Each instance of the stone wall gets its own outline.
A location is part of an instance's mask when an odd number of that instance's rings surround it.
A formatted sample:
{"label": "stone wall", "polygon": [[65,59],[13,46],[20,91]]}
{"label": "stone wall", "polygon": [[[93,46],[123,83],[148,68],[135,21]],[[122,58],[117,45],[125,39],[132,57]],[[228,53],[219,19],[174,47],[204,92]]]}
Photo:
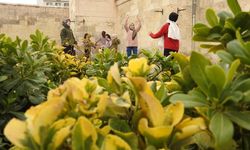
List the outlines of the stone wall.
{"label": "stone wall", "polygon": [[115,29],[116,10],[115,1],[113,0],[70,0],[70,18],[76,22],[73,22],[72,27],[75,33],[76,39],[81,40],[86,32],[90,33],[97,39],[100,35],[103,30],[104,30],[111,34],[114,33]]}
{"label": "stone wall", "polygon": [[[196,16],[196,22],[200,22],[204,23],[208,22],[206,20],[205,14],[207,9],[210,8],[214,9],[216,13],[218,13],[222,11],[226,11],[230,12],[230,10],[227,4],[227,1],[225,0],[195,0],[197,1]],[[249,11],[250,9],[250,0],[238,0],[239,3],[242,8],[243,11]],[[195,49],[199,49],[199,43],[195,43],[195,45],[193,45],[197,48]],[[203,51],[201,52],[207,53],[206,49],[205,51]]]}
{"label": "stone wall", "polygon": [[[178,0],[178,4],[176,0],[91,0],[93,1],[85,0],[70,0],[70,17],[76,22],[72,25],[73,29],[78,40],[83,37],[84,33],[88,32],[93,34],[96,40],[100,36],[100,32],[104,30],[111,34],[116,33],[121,40],[121,44],[119,48],[122,51],[124,51],[126,47],[126,33],[124,29],[124,23],[126,15],[130,15],[130,22],[134,22],[137,15],[139,15],[142,21],[142,28],[138,35],[139,41],[139,49],[145,48],[147,49],[160,48],[158,43],[162,41],[162,39],[154,40],[148,36],[148,31],[157,32],[166,21],[170,12],[177,10],[177,7],[182,7],[187,10],[180,14],[180,18],[178,22],[182,32],[182,38],[181,51],[184,53],[188,53],[189,50],[191,50],[192,24],[192,11],[191,2],[187,2],[187,0]],[[163,9],[164,11],[163,15],[155,11]]]}
{"label": "stone wall", "polygon": [[18,36],[25,39],[29,39],[29,34],[34,33],[36,29],[38,29],[45,33],[44,34],[49,36],[52,39],[58,41],[56,42],[60,42],[60,31],[62,27],[61,24],[62,20],[69,17],[69,14],[68,9],[64,8],[40,7],[42,6],[21,5],[1,4],[0,5],[0,33],[4,33],[14,38]]}
{"label": "stone wall", "polygon": [[[100,32],[104,30],[111,34],[116,33],[121,40],[120,50],[124,51],[126,47],[126,33],[124,29],[124,22],[127,15],[131,17],[129,22],[135,22],[136,15],[139,15],[142,21],[142,30],[138,33],[139,43],[139,48],[153,49],[161,47],[159,44],[162,39],[155,40],[150,38],[148,35],[149,32],[157,32],[166,21],[170,12],[176,11],[177,7],[187,9],[180,13],[178,23],[181,30],[181,45],[180,52],[188,54],[195,46],[197,50],[198,44],[194,45],[192,41],[193,10],[193,0],[70,0],[70,5],[69,10],[66,8],[44,7],[37,6],[17,5],[12,5],[0,4],[0,33],[6,33],[12,37],[19,36],[27,39],[31,33],[32,33],[38,28],[51,38],[59,41],[60,37],[59,36],[61,28],[61,21],[66,18],[70,17],[73,20],[72,25],[76,38],[80,41],[86,32],[91,33],[97,40],[100,36]],[[205,22],[205,18],[204,15],[207,8],[212,7],[217,11],[224,10],[229,10],[225,0],[196,0],[197,4],[195,16],[196,22]],[[249,0],[238,0],[243,8],[243,10],[249,10],[250,6]],[[155,11],[161,11],[163,8],[163,14]]]}
{"label": "stone wall", "polygon": [[[117,3],[118,4],[117,9],[118,14],[117,21],[117,29],[116,31],[123,42],[121,47],[124,49],[126,44],[126,33],[123,26],[125,19],[127,15],[131,18],[129,22],[135,22],[137,14],[141,18],[142,22],[142,28],[138,35],[139,41],[139,47],[141,48],[152,49],[161,47],[162,39],[151,39],[148,34],[148,33],[152,31],[154,33],[159,31],[162,25],[166,23],[167,20],[170,13],[177,10],[177,7],[185,8],[186,10],[180,13],[178,24],[180,28],[181,32],[181,46],[180,51],[183,53],[188,53],[191,49],[192,45],[191,41],[192,33],[192,1],[182,0],[131,0],[129,1],[125,0],[118,0]],[[163,8],[163,14],[160,12],[155,12],[162,10]]]}
{"label": "stone wall", "polygon": [[[197,2],[197,20],[200,21],[205,21],[205,13],[207,8],[213,8],[217,13],[221,11],[230,11],[229,6],[228,8],[226,0],[197,0],[198,4]],[[243,11],[249,11],[250,9],[250,0],[238,0],[239,4],[240,2],[240,6],[241,6]]]}

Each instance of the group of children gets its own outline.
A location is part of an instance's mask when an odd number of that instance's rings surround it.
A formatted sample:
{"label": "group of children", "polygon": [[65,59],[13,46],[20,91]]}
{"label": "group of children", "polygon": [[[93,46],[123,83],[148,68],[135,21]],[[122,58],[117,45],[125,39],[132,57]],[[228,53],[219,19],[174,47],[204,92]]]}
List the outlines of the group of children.
{"label": "group of children", "polygon": [[[149,35],[152,39],[161,38],[163,39],[164,47],[164,56],[166,56],[170,55],[170,52],[178,52],[179,48],[180,35],[180,31],[178,26],[176,22],[177,22],[179,14],[172,12],[169,16],[168,20],[167,21],[162,27],[159,32],[158,32],[154,34],[150,31]],[[103,49],[108,48],[113,49],[116,53],[118,50],[118,45],[120,44],[120,40],[118,39],[116,35],[111,36],[104,31],[102,31],[101,36],[95,43],[91,40],[91,34],[87,33],[85,34],[83,39],[82,42],[82,46],[84,50],[85,57],[89,60],[91,53],[92,49]],[[135,55],[138,53],[138,32],[140,31],[141,27],[142,26],[141,21],[137,15],[137,22],[136,24],[132,23],[128,24],[129,18],[127,16],[124,27],[127,34],[127,50],[126,48],[127,55],[129,58],[132,54]],[[62,45],[64,48],[64,52],[75,56],[74,45],[78,45],[75,39],[72,31],[70,27],[70,19],[68,19],[63,22],[64,27],[61,32],[61,37]]]}
{"label": "group of children", "polygon": [[60,34],[61,38],[61,44],[64,48],[64,52],[71,55],[76,55],[76,50],[77,48],[79,52],[79,49],[83,50],[84,54],[84,55],[87,59],[85,60],[87,61],[90,59],[91,55],[91,51],[93,50],[109,48],[115,50],[113,51],[117,52],[118,48],[119,43],[120,45],[120,41],[115,34],[111,39],[111,36],[104,31],[102,31],[101,37],[95,42],[92,41],[92,35],[86,32],[80,44],[79,45],[75,39],[72,29],[70,27],[71,21],[70,19],[66,19],[62,24],[64,28],[62,29]]}

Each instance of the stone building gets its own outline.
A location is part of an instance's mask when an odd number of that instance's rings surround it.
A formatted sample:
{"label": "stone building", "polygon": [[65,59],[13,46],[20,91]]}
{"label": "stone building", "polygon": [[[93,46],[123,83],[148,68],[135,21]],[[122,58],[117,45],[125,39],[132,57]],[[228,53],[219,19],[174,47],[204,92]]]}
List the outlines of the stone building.
{"label": "stone building", "polygon": [[46,6],[61,7],[68,7],[69,5],[69,0],[37,0],[38,5],[42,6]]}
{"label": "stone building", "polygon": [[50,38],[57,41],[58,42],[60,42],[60,38],[59,34],[62,27],[61,23],[64,19],[69,17],[69,15],[68,8],[50,7],[46,7],[27,5],[19,5],[1,4],[0,2],[0,34],[4,33],[13,38],[17,36],[24,39],[29,39],[30,34],[34,33],[38,28],[41,31]]}
{"label": "stone building", "polygon": [[[204,15],[207,8],[212,6],[217,11],[224,10],[228,10],[226,0],[90,0],[70,0],[70,16],[75,22],[74,26],[74,30],[78,39],[82,37],[85,32],[93,33],[95,37],[99,36],[101,31],[104,30],[111,34],[113,33],[117,33],[122,42],[120,49],[124,50],[126,46],[126,34],[123,27],[125,19],[127,15],[131,18],[130,22],[134,22],[137,15],[139,15],[142,21],[142,28],[138,35],[139,37],[139,48],[159,48],[159,43],[162,39],[155,40],[151,39],[148,35],[149,32],[157,32],[160,28],[166,21],[170,12],[175,11],[179,8],[185,9],[185,11],[180,12],[180,15],[178,23],[180,27],[182,36],[181,45],[180,51],[184,53],[189,53],[193,49],[198,47],[192,42],[192,27],[196,22],[205,21]],[[250,8],[250,3],[246,2],[249,0],[238,0],[245,11]]]}
{"label": "stone building", "polygon": [[[193,49],[198,47],[192,41],[192,27],[195,22],[205,22],[205,18],[204,15],[207,8],[212,7],[217,11],[228,10],[228,8],[225,0],[69,0],[69,8],[48,7],[17,5],[10,5],[0,4],[0,33],[6,33],[12,36],[18,35],[27,38],[30,33],[34,32],[36,28],[40,29],[52,38],[58,41],[61,27],[61,21],[64,19],[69,17],[72,21],[72,27],[77,39],[81,40],[85,32],[88,32],[92,34],[97,38],[100,36],[100,32],[104,30],[111,34],[116,33],[121,40],[120,50],[124,50],[126,46],[126,34],[123,27],[126,15],[130,16],[130,22],[134,22],[137,15],[139,15],[142,21],[142,30],[138,33],[139,39],[139,47],[149,49],[158,48],[162,39],[155,40],[151,39],[148,35],[149,32],[157,32],[166,21],[170,12],[175,11],[179,8],[185,9],[185,11],[180,12],[178,23],[180,27],[182,36],[181,41],[181,47],[180,51],[183,53],[188,53]],[[249,0],[238,0],[244,10],[249,10],[250,6]],[[42,2],[54,2],[57,0],[42,0]],[[67,0],[58,0],[56,1],[64,3]]]}

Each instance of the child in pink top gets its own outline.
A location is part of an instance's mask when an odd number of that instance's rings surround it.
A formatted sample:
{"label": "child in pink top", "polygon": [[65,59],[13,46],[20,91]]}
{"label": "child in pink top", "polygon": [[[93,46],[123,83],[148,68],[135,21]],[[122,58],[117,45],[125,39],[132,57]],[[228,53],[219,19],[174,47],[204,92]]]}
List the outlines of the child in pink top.
{"label": "child in pink top", "polygon": [[132,51],[134,55],[136,55],[138,51],[138,40],[137,35],[141,28],[141,22],[138,16],[137,15],[138,25],[137,24],[136,28],[134,23],[131,23],[128,27],[128,21],[129,17],[127,17],[126,21],[124,26],[127,33],[127,54],[128,58],[130,55],[131,57]]}

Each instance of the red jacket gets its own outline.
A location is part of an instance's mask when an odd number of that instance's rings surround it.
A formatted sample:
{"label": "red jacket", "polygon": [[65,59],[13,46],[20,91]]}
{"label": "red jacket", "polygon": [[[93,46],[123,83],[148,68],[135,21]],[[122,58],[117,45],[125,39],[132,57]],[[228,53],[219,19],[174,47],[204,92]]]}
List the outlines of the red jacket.
{"label": "red jacket", "polygon": [[179,50],[179,40],[175,40],[168,37],[168,33],[169,23],[167,23],[164,25],[163,26],[159,32],[155,34],[151,33],[150,36],[155,39],[164,36],[164,49],[169,49],[177,51]]}

